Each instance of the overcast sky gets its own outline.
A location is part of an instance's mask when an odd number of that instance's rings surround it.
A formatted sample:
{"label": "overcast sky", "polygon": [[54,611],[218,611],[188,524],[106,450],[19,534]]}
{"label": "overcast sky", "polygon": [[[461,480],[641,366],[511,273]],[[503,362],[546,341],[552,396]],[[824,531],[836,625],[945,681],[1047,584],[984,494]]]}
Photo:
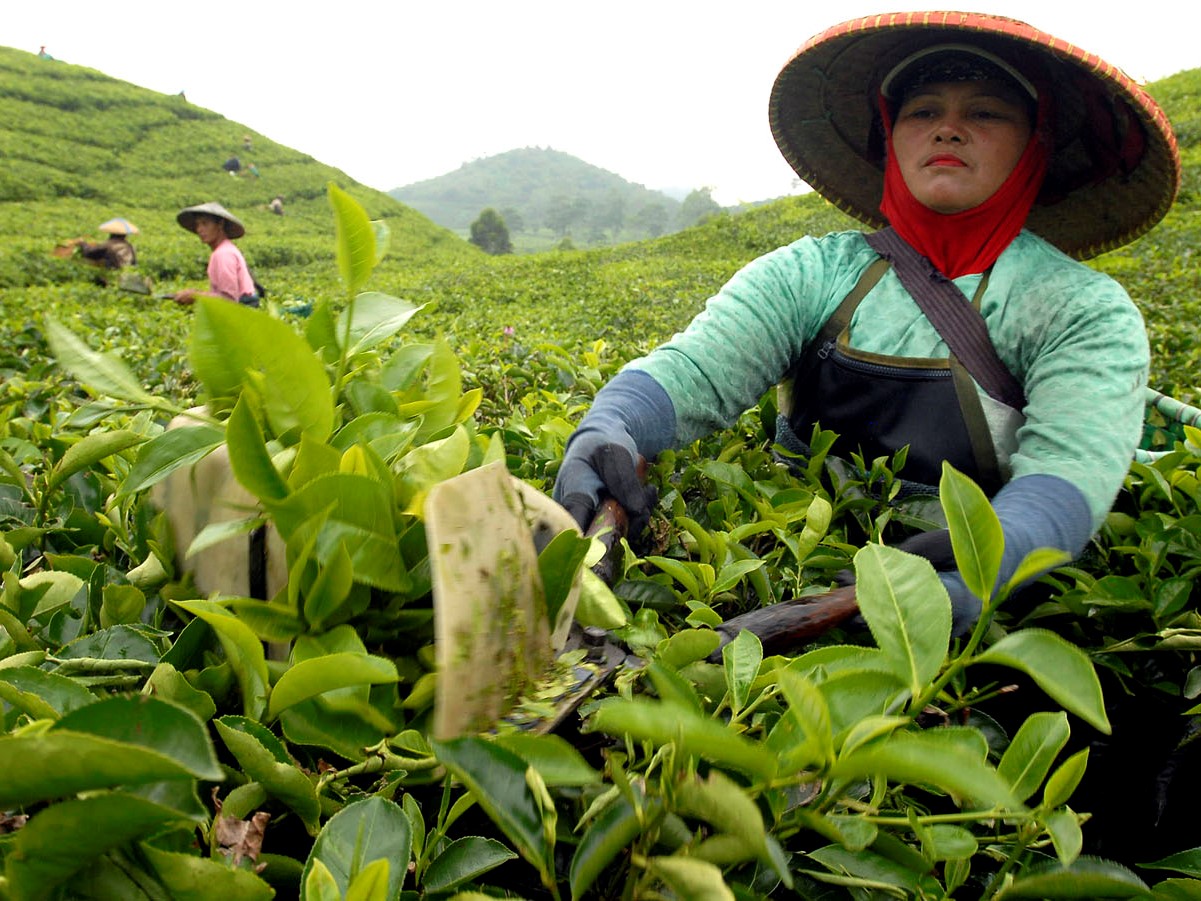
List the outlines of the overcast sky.
{"label": "overcast sky", "polygon": [[[385,191],[452,171],[465,162],[521,147],[552,147],[651,188],[711,187],[721,204],[764,199],[796,191],[794,176],[777,151],[767,124],[766,102],[777,71],[808,37],[846,19],[875,13],[929,8],[925,4],[756,0],[609,0],[591,3],[458,0],[351,0],[313,5],[291,2],[184,3],[179,0],[133,0],[107,4],[91,0],[12,0],[0,15],[0,44],[36,53],[42,44],[51,55],[163,93],[185,92],[189,100],[337,168],[369,186]],[[1138,80],[1151,81],[1201,65],[1201,13],[1195,0],[1141,0],[1119,12],[1093,0],[994,0],[988,11],[1018,18],[1104,57]]]}

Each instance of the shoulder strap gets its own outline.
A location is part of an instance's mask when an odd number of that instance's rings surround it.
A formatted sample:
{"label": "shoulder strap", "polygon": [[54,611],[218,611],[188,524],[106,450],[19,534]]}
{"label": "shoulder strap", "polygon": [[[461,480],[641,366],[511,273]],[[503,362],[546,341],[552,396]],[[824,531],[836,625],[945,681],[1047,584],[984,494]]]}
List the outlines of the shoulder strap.
{"label": "shoulder strap", "polygon": [[1018,410],[1025,408],[1026,399],[1021,385],[999,358],[988,334],[987,327],[981,314],[967,299],[960,289],[889,227],[865,236],[868,243],[879,255],[891,261],[902,284],[947,344],[951,351],[990,397]]}
{"label": "shoulder strap", "polygon": [[849,324],[854,313],[859,304],[884,275],[890,265],[888,260],[881,258],[874,261],[861,275],[854,288],[846,296],[819,332],[813,344],[819,348],[825,341],[835,341]]}
{"label": "shoulder strap", "polygon": [[800,358],[793,363],[785,377],[777,385],[777,409],[787,417],[793,411],[793,384],[810,382],[818,367],[842,332],[848,325],[858,305],[882,277],[891,264],[885,258],[877,258],[861,275],[856,284],[806,347]]}

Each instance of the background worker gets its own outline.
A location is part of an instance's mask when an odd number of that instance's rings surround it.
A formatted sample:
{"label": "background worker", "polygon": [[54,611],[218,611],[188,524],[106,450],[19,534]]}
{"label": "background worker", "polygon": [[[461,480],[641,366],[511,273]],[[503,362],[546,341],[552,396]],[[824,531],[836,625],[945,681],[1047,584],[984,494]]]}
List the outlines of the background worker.
{"label": "background worker", "polygon": [[[617,499],[636,522],[647,518],[652,500],[635,475],[635,461],[729,426],[773,385],[783,385],[775,442],[802,457],[815,424],[839,434],[833,453],[850,462],[857,451],[867,461],[908,448],[905,491],[934,493],[944,460],[975,479],[990,496],[1004,534],[1003,585],[1027,553],[1042,546],[1079,554],[1113,505],[1141,436],[1150,348],[1141,315],[1120,284],[1077,261],[1135,240],[1163,217],[1179,189],[1180,163],[1174,135],[1163,112],[1143,90],[1113,66],[1024,23],[983,14],[922,12],[867,17],[836,26],[809,40],[777,76],[769,104],[769,120],[780,151],[798,174],[826,199],[878,230],[806,237],[755,260],[734,276],[681,334],[624,368],[600,392],[568,443],[553,493],[583,527],[604,495]],[[955,569],[944,529],[921,541],[951,597],[954,634],[970,630],[982,608]],[[965,345],[941,317],[984,331]]]}
{"label": "background worker", "polygon": [[211,251],[207,267],[210,288],[208,292],[199,292],[193,289],[184,289],[174,295],[175,302],[186,305],[192,304],[197,297],[209,296],[234,301],[247,306],[258,307],[260,303],[259,293],[242,253],[232,241],[245,235],[244,225],[219,203],[210,202],[186,208],[177,215],[177,220],[182,227],[197,234],[201,241],[210,247]]}
{"label": "background worker", "polygon": [[140,232],[137,227],[124,218],[113,218],[101,224],[97,229],[108,236],[106,240],[95,243],[80,239],[74,239],[60,245],[61,251],[57,255],[68,256],[73,252],[84,262],[97,267],[113,270],[135,265],[137,260],[135,248],[128,240],[128,236]]}

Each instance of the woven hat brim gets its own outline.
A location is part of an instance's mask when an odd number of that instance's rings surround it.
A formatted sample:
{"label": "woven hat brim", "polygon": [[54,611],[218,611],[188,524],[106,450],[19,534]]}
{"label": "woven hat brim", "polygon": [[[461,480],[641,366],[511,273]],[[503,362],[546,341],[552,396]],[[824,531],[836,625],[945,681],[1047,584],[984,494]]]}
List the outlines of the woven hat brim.
{"label": "woven hat brim", "polygon": [[186,208],[177,215],[177,222],[184,228],[190,231],[196,232],[196,218],[200,215],[207,215],[222,219],[226,222],[225,231],[227,237],[234,239],[242,237],[245,233],[244,225],[219,203],[210,202]]}
{"label": "woven hat brim", "polygon": [[118,217],[106,221],[97,227],[99,232],[115,235],[130,235],[139,233],[138,227],[124,218]]}
{"label": "woven hat brim", "polygon": [[[1148,231],[1167,213],[1180,187],[1181,167],[1178,146],[1167,117],[1153,99],[1124,73],[1096,56],[1015,19],[965,12],[908,12],[858,18],[833,27],[808,40],[783,68],[774,85],[769,104],[769,123],[782,155],[802,179],[833,204],[873,228],[886,225],[879,209],[883,187],[883,140],[874,101],[882,78],[900,61],[922,47],[943,42],[964,42],[978,45],[1011,62],[1020,71],[1038,71],[1054,93],[1053,149],[1044,191],[1031,211],[1025,226],[1076,259],[1086,259],[1130,242]],[[1098,177],[1097,147],[1126,146],[1141,139],[1144,150]]]}

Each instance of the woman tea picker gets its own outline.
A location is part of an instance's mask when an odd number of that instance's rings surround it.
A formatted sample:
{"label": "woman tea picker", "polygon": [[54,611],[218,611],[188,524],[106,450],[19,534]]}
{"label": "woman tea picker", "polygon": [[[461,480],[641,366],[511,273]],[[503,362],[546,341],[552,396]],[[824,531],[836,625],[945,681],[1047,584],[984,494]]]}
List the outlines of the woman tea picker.
{"label": "woman tea picker", "polygon": [[[770,125],[783,155],[803,179],[834,204],[879,230],[806,237],[754,260],[731,279],[682,333],[626,367],[603,388],[569,441],[553,493],[583,526],[603,495],[612,495],[637,521],[648,516],[648,496],[635,476],[635,461],[730,425],[774,384],[782,383],[778,443],[801,453],[815,423],[840,435],[833,450],[845,458],[860,449],[867,460],[910,446],[901,476],[916,487],[937,485],[944,459],[973,478],[989,494],[1004,531],[1003,583],[1028,551],[1045,546],[1079,555],[1115,500],[1141,434],[1150,353],[1141,315],[1119,284],[1077,261],[1132,241],[1164,217],[1179,187],[1180,165],[1174,137],[1161,109],[1118,69],[1022,22],[984,14],[929,12],[866,17],[835,26],[807,42],[777,76],[770,100]],[[952,598],[956,635],[971,628],[981,607],[952,568],[940,574]]]}

